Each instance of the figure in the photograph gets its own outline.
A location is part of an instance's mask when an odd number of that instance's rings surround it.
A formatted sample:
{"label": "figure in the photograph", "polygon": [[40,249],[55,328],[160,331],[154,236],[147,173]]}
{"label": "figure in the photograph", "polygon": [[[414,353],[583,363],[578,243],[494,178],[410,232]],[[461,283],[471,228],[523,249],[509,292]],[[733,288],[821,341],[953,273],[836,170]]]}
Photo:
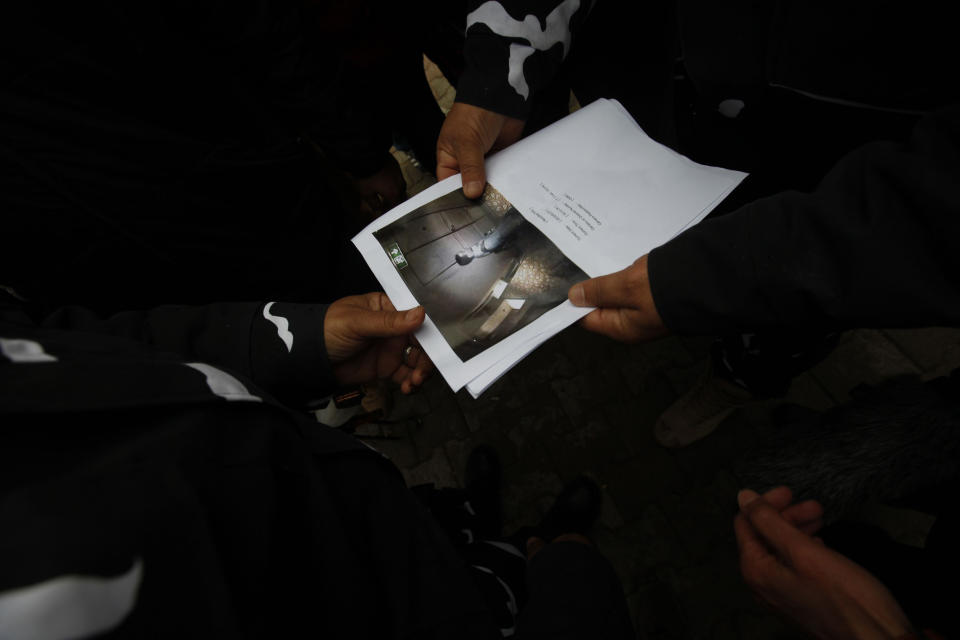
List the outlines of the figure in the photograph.
{"label": "figure in the photograph", "polygon": [[568,259],[497,190],[488,186],[478,200],[467,199],[460,190],[441,197],[413,211],[375,234],[413,294],[422,305],[458,357],[467,360],[533,321],[565,299],[567,288],[584,273]]}
{"label": "figure in the photograph", "polygon": [[525,223],[525,219],[514,209],[510,209],[497,226],[486,234],[482,240],[464,251],[457,253],[455,258],[457,263],[462,266],[467,265],[476,258],[487,256],[502,249],[515,231]]}

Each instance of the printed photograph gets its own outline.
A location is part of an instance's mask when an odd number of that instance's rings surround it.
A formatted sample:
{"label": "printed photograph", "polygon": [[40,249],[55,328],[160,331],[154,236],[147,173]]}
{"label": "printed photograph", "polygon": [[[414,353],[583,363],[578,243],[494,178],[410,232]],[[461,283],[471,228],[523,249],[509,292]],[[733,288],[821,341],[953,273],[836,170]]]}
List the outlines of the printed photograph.
{"label": "printed photograph", "polygon": [[567,258],[548,238],[529,222],[494,188],[488,185],[482,196],[475,200],[467,199],[459,189],[418,208],[374,234],[413,294],[461,360],[466,361],[530,323],[565,300],[570,286],[589,277]]}

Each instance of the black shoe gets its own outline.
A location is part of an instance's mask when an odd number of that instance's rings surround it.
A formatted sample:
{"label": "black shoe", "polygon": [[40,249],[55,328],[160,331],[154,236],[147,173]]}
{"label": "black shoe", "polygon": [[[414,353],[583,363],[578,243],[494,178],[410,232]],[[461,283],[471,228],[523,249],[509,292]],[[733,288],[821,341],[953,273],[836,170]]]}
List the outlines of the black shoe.
{"label": "black shoe", "polygon": [[479,445],[471,451],[466,464],[464,482],[469,507],[476,517],[475,537],[490,539],[499,538],[502,532],[501,465],[499,457],[495,449],[488,445]]}
{"label": "black shoe", "polygon": [[589,538],[589,534],[599,517],[602,504],[602,492],[596,482],[585,476],[580,476],[566,485],[533,533],[548,543],[561,534],[576,533]]}

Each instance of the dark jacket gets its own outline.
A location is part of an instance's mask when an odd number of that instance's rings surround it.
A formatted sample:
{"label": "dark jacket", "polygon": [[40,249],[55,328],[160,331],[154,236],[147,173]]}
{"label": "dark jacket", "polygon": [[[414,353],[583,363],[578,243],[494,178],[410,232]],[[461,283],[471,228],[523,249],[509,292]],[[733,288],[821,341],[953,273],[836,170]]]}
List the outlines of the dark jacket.
{"label": "dark jacket", "polygon": [[[168,307],[101,320],[80,309],[65,309],[38,320],[11,303],[0,312],[0,589],[0,628],[7,630],[29,605],[42,605],[30,631],[79,618],[69,612],[83,611],[81,626],[67,627],[66,635],[90,631],[100,612],[112,613],[113,637],[298,637],[306,634],[336,638],[493,638],[500,637],[458,556],[389,461],[348,435],[317,423],[309,414],[285,408],[273,396],[300,403],[333,390],[322,342],[323,307],[273,304],[267,314],[288,320],[292,341],[264,313],[263,304],[223,304],[200,308]],[[52,598],[50,585],[72,585],[59,595],[78,595],[78,583],[96,583],[87,601]],[[106,583],[114,585],[110,598],[102,595]]]}
{"label": "dark jacket", "polygon": [[[954,69],[957,60],[949,20],[940,8],[859,2],[828,6],[792,1],[715,3],[681,0],[677,4],[676,55],[680,57],[679,109],[678,121],[680,150],[698,161],[746,170],[752,174],[722,207],[730,214],[707,220],[651,253],[648,266],[654,300],[668,327],[679,333],[718,333],[780,327],[824,329],[860,326],[915,326],[960,323],[959,270],[953,245],[960,211],[960,110],[960,90]],[[518,95],[507,79],[508,67],[488,54],[486,65],[475,63],[471,73],[486,80],[461,81],[461,86],[485,85],[486,91],[470,91],[465,100],[513,116]],[[529,12],[540,21],[562,3],[502,2],[519,21]],[[531,87],[541,86],[553,69],[532,61],[524,70]],[[498,41],[503,52],[522,39],[497,37],[478,26],[476,36],[489,49]],[[732,119],[718,113],[720,102],[737,99],[746,106]],[[560,46],[538,55],[559,64]],[[629,60],[608,61],[629,73]]]}
{"label": "dark jacket", "polygon": [[880,141],[858,148],[838,162],[813,192],[786,191],[750,202],[727,215],[707,220],[651,252],[648,267],[655,302],[667,326],[679,333],[721,333],[779,327],[816,330],[861,327],[960,326],[960,260],[955,247],[960,225],[960,107],[923,118],[908,141]]}

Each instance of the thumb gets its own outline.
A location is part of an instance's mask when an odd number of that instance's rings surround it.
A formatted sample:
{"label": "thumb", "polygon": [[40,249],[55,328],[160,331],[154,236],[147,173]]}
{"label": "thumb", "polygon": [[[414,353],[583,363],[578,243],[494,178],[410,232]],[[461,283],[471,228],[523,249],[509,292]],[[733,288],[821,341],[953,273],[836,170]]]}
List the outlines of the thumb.
{"label": "thumb", "polygon": [[423,323],[425,316],[424,308],[419,306],[406,311],[378,310],[359,310],[351,321],[353,334],[361,338],[382,338],[406,335],[416,330]]}
{"label": "thumb", "polygon": [[595,278],[573,285],[568,293],[569,300],[576,306],[584,307],[619,308],[639,308],[645,299],[644,293],[649,291],[649,283],[646,272],[646,255],[625,269],[611,274]]}
{"label": "thumb", "polygon": [[485,180],[484,154],[486,150],[480,140],[472,138],[465,140],[461,140],[457,146],[457,153],[460,170],[462,176],[463,190],[465,196],[472,199],[480,197],[484,191]]}

